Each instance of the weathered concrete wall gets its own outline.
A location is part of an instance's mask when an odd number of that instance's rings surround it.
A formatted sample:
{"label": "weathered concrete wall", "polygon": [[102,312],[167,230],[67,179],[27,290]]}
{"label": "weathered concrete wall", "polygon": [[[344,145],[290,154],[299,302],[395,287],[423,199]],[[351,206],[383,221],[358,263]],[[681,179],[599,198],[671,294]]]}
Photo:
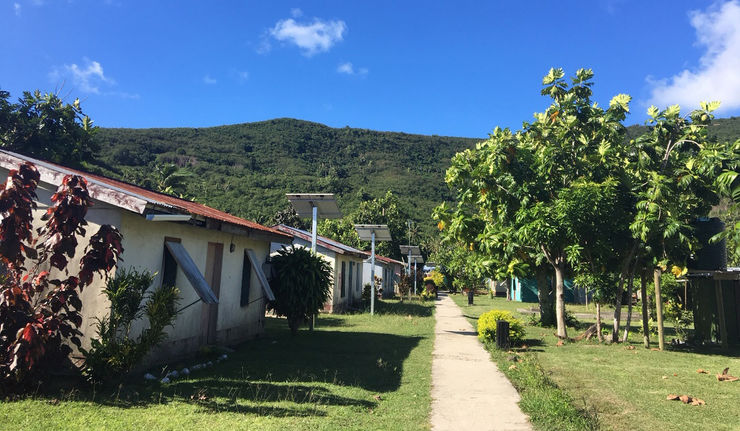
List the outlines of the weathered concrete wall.
{"label": "weathered concrete wall", "polygon": [[[244,253],[244,249],[253,249],[262,265],[269,252],[269,243],[183,223],[161,222],[151,222],[136,214],[125,212],[122,218],[123,245],[125,250],[136,251],[132,253],[124,252],[124,261],[120,266],[147,270],[157,274],[152,286],[161,286],[165,237],[178,238],[203,275],[206,271],[206,261],[209,242],[223,244],[223,256],[218,308],[217,339],[219,344],[238,342],[256,336],[264,331],[264,312],[266,300],[256,272],[252,270],[248,305],[241,307],[240,302]],[[184,310],[179,314],[173,326],[167,330],[169,340],[158,350],[171,352],[176,355],[192,351],[205,343],[205,330],[202,316],[207,305],[199,302]],[[176,285],[180,291],[179,307],[184,307],[200,299],[182,270],[178,267]],[[230,246],[233,242],[235,251],[230,253]],[[142,329],[141,322],[136,329]]]}

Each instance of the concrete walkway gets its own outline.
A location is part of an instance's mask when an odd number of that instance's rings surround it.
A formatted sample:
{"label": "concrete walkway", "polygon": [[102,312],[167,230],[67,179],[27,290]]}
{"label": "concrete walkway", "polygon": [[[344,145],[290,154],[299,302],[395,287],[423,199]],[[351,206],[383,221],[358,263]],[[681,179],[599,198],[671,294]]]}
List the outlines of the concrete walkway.
{"label": "concrete walkway", "polygon": [[441,294],[436,304],[436,321],[432,371],[432,405],[431,424],[433,430],[532,430],[531,424],[518,406],[519,394],[504,375],[490,359],[489,354],[478,340],[476,332],[464,317],[459,307],[446,294]]}

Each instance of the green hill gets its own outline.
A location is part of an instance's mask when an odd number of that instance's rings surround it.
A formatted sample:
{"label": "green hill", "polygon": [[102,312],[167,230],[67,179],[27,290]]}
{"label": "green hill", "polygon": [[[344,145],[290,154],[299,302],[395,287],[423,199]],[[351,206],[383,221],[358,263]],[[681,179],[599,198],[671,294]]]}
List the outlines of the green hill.
{"label": "green hill", "polygon": [[[191,174],[186,178],[181,192],[198,201],[246,218],[267,223],[277,211],[287,207],[286,192],[327,192],[337,194],[341,210],[348,213],[369,196],[381,197],[388,189],[397,194],[404,209],[421,225],[422,231],[430,232],[434,227],[429,215],[435,206],[450,197],[443,178],[452,156],[457,152],[475,145],[480,139],[418,135],[350,128],[332,128],[321,124],[292,119],[276,119],[267,121],[206,128],[98,129],[95,139],[101,144],[102,172],[146,187],[155,188],[152,171],[157,164],[173,163]],[[709,134],[723,140],[733,140],[740,137],[740,116],[715,120]],[[629,126],[630,137],[644,132],[645,126]]]}
{"label": "green hill", "polygon": [[400,202],[426,232],[433,228],[430,216],[432,208],[450,197],[443,176],[455,152],[474,146],[478,139],[417,135],[350,128],[331,128],[321,124],[291,119],[276,119],[267,121],[207,128],[98,129],[95,139],[101,144],[102,172],[138,184],[153,188],[152,169],[156,164],[173,163],[186,169],[191,175],[185,178],[183,192],[198,201],[243,217],[266,222],[279,210],[287,207],[286,192],[325,192],[337,194],[340,206],[345,213],[355,208],[363,198],[383,196],[388,189],[399,196]]}

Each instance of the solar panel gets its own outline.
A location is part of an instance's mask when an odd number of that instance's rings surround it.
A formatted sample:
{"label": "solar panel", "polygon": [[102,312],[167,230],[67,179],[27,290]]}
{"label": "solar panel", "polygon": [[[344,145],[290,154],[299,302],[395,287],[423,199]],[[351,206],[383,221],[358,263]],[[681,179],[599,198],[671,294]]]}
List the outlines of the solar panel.
{"label": "solar panel", "polygon": [[355,228],[361,240],[368,241],[372,240],[372,232],[375,232],[375,241],[390,241],[392,240],[390,232],[387,225],[367,224],[356,224]]}
{"label": "solar panel", "polygon": [[312,213],[313,207],[317,207],[318,217],[327,219],[336,218],[341,218],[342,215],[337,205],[334,194],[308,193],[304,194],[298,193],[288,193],[286,196],[296,211],[299,217],[306,218],[312,217]]}

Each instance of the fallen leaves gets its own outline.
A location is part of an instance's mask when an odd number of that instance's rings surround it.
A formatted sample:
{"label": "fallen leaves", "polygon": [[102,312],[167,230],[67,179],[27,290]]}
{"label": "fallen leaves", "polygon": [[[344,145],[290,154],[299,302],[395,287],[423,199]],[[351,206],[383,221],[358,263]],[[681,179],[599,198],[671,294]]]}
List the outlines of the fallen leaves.
{"label": "fallen leaves", "polygon": [[635,350],[635,346],[633,345],[628,345],[630,346],[626,346],[625,349],[628,350]]}
{"label": "fallen leaves", "polygon": [[382,400],[382,395],[380,394],[376,394],[378,395],[373,395],[373,398],[378,401]]}
{"label": "fallen leaves", "polygon": [[697,369],[697,373],[702,374],[708,374],[708,372],[706,370],[702,369]]}
{"label": "fallen leaves", "polygon": [[511,370],[513,370],[517,369],[517,366],[516,365],[512,365],[507,369]]}
{"label": "fallen leaves", "polygon": [[740,380],[740,378],[728,374],[729,370],[729,366],[723,370],[722,374],[717,374],[716,376],[717,380],[721,382],[724,381],[736,381]]}
{"label": "fallen leaves", "polygon": [[666,399],[670,401],[679,400],[685,404],[690,404],[694,406],[707,405],[705,401],[701,399],[687,395],[681,395],[669,394]]}

